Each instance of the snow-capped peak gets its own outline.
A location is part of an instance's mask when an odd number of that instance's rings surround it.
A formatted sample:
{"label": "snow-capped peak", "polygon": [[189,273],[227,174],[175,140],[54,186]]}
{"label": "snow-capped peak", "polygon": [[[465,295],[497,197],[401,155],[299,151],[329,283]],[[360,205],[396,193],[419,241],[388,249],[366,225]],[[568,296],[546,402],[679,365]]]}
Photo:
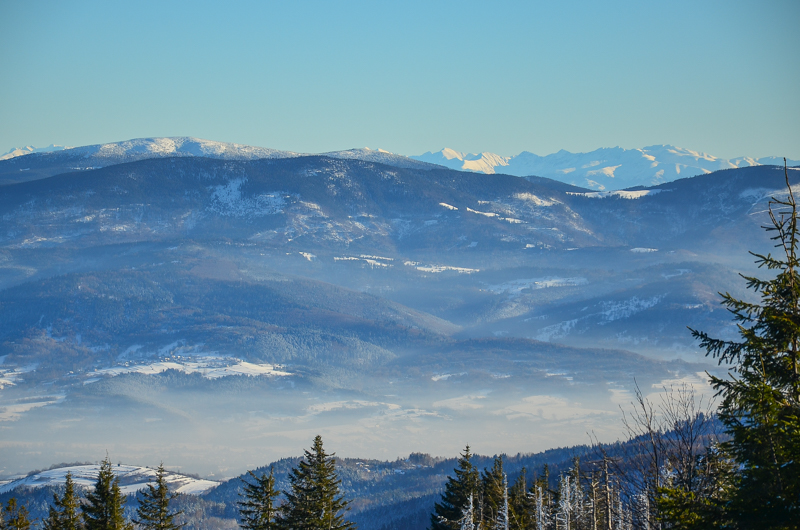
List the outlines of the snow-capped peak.
{"label": "snow-capped peak", "polygon": [[0,155],[0,160],[5,160],[33,153],[45,153],[65,150],[71,148],[66,146],[51,144],[50,146],[39,148],[31,146],[27,146],[19,148],[13,148],[7,152]]}
{"label": "snow-capped peak", "polygon": [[[728,160],[719,158],[706,153],[669,145],[655,145],[637,149],[603,148],[586,153],[574,153],[562,150],[544,157],[525,151],[515,156],[507,157],[487,152],[468,154],[449,148],[410,157],[418,160],[440,165],[453,169],[491,174],[502,173],[519,176],[540,176],[579,186],[597,190],[617,190],[635,186],[650,186],[724,169],[766,164],[782,164],[782,159],[771,157],[756,159],[744,157]],[[790,165],[796,165],[799,161],[788,161]]]}
{"label": "snow-capped peak", "polygon": [[437,152],[427,152],[419,156],[412,156],[411,158],[422,161],[447,167],[453,169],[462,170],[492,174],[496,172],[495,168],[508,165],[510,158],[488,152],[474,153],[463,153],[449,148],[445,148]]}

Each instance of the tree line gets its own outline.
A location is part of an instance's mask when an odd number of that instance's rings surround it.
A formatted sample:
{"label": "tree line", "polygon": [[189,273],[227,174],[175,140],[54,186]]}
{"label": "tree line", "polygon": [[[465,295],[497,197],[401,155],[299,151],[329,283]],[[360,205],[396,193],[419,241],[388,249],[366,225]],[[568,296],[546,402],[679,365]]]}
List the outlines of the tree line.
{"label": "tree line", "polygon": [[[689,329],[709,355],[728,371],[727,377],[708,376],[721,402],[716,410],[698,404],[692,392],[682,388],[668,394],[660,405],[651,403],[637,387],[634,412],[623,417],[633,448],[626,453],[612,458],[598,443],[599,458],[583,467],[577,460],[571,469],[551,481],[546,468],[528,487],[524,471],[510,488],[499,457],[491,468],[479,473],[471,464],[469,447],[464,451],[439,503],[435,505],[430,524],[431,530],[512,530],[800,529],[800,283],[799,239],[797,206],[786,170],[787,199],[771,198],[768,211],[771,223],[765,227],[777,249],[777,255],[752,253],[759,267],[775,272],[773,279],[742,276],[759,301],[753,303],[722,293],[722,304],[731,312],[738,328],[739,340],[716,339],[701,331]],[[721,424],[721,435],[714,431],[717,424]]]}
{"label": "tree line", "polygon": [[[317,435],[310,450],[305,450],[303,459],[289,472],[290,487],[285,491],[277,491],[274,473],[256,475],[251,471],[244,485],[239,506],[240,526],[247,530],[355,530],[355,525],[344,518],[349,504],[340,490],[341,482],[336,474],[334,455],[325,452],[321,437]],[[126,500],[110,460],[107,456],[101,463],[93,489],[84,496],[76,488],[71,473],[66,474],[64,491],[62,495],[55,494],[47,516],[41,526],[43,530],[179,530],[184,526],[177,521],[182,512],[170,509],[170,504],[179,494],[169,491],[163,462],[155,472],[155,480],[137,494],[138,506],[133,520],[127,520],[123,513]],[[32,525],[25,508],[12,497],[6,507],[0,507],[0,530],[30,530]]]}

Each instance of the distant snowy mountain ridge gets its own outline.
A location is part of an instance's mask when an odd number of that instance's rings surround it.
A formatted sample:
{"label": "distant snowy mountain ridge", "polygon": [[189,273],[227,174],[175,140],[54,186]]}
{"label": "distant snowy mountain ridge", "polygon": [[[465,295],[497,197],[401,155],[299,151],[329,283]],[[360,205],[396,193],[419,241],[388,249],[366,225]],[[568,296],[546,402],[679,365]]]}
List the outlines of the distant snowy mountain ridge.
{"label": "distant snowy mountain ridge", "polygon": [[7,152],[0,155],[0,160],[5,160],[33,153],[45,153],[65,150],[71,148],[66,146],[50,144],[50,146],[39,148],[31,146],[27,146],[19,148],[13,148]]}
{"label": "distant snowy mountain ridge", "polygon": [[189,137],[156,137],[127,140],[126,141],[77,147],[52,146],[40,149],[29,147],[14,149],[3,155],[0,160],[4,160],[34,153],[52,153],[57,152],[73,156],[78,155],[87,158],[118,158],[136,160],[140,159],[176,156],[197,156],[214,158],[243,160],[265,158],[285,158],[298,155],[297,153],[231,143],[219,142]]}
{"label": "distant snowy mountain ridge", "polygon": [[[506,157],[487,152],[467,154],[448,148],[410,158],[444,166],[452,169],[490,174],[499,173],[521,176],[538,176],[600,191],[623,189],[636,186],[653,186],[678,179],[710,173],[718,170],[761,165],[783,165],[783,159],[778,157],[721,159],[708,154],[669,145],[656,145],[639,149],[603,148],[586,153],[572,153],[564,150],[545,156],[541,156],[525,151],[516,156]],[[789,165],[799,165],[800,161],[788,160]]]}
{"label": "distant snowy mountain ridge", "polygon": [[[722,159],[708,154],[669,145],[656,145],[639,149],[603,148],[586,153],[572,153],[564,150],[545,156],[540,156],[527,151],[509,157],[487,152],[469,154],[446,148],[439,151],[408,157],[380,149],[363,148],[321,153],[332,158],[361,160],[406,168],[432,169],[437,165],[457,170],[491,174],[500,173],[523,177],[537,176],[599,191],[619,190],[637,186],[651,186],[725,169],[762,165],[783,165],[783,159],[778,157]],[[54,163],[63,158],[61,166],[56,165],[49,171],[30,178],[55,175],[58,171],[94,168],[120,163],[152,158],[195,156],[231,160],[277,159],[304,156],[308,154],[186,137],[154,137],[72,148],[54,145],[44,148],[26,147],[13,149],[0,157],[1,162],[29,155],[39,155]],[[800,165],[800,161],[789,159],[789,165]],[[24,172],[27,168],[20,167],[17,171]]]}
{"label": "distant snowy mountain ridge", "polygon": [[[57,468],[37,473],[4,483],[0,487],[0,494],[5,493],[21,486],[32,488],[64,484],[66,480],[66,474],[71,472],[74,483],[83,488],[92,489],[95,485],[100,468],[100,464],[90,464]],[[119,464],[113,467],[113,471],[120,481],[120,490],[126,495],[135,493],[144,488],[150,483],[154,483],[156,476],[155,469],[144,467]],[[218,486],[220,482],[191,477],[180,473],[168,472],[165,478],[171,492],[197,495],[202,494]]]}

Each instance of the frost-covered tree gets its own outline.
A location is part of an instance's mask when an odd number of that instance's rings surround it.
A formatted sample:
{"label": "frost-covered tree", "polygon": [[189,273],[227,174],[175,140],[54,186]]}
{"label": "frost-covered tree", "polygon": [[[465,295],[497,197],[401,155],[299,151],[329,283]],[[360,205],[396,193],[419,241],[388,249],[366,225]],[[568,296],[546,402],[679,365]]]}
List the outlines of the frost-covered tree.
{"label": "frost-covered tree", "polygon": [[475,526],[474,505],[474,498],[472,493],[471,493],[466,504],[462,509],[461,517],[458,522],[459,526],[459,530],[475,530]]}
{"label": "frost-covered tree", "polygon": [[498,530],[509,530],[509,508],[508,485],[507,475],[503,472],[503,483],[502,487],[503,495],[502,503],[498,510],[498,512],[495,521],[494,528]]}
{"label": "frost-covered tree", "polygon": [[550,526],[549,510],[546,504],[542,486],[538,484],[535,487],[535,526],[536,530],[547,530]]}

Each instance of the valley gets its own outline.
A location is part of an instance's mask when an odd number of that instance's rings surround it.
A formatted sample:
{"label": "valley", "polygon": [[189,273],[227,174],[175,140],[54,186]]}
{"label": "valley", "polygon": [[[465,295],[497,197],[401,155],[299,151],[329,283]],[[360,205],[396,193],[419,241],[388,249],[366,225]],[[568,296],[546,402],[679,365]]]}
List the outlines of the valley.
{"label": "valley", "polygon": [[[387,459],[414,451],[451,456],[468,443],[483,453],[535,451],[588,441],[589,434],[610,442],[620,436],[619,409],[631,400],[634,381],[651,394],[684,382],[707,392],[705,372],[719,369],[702,355],[685,326],[726,337],[735,331],[717,292],[748,296],[738,274],[754,272],[750,251],[770,251],[762,229],[768,197],[782,193],[783,168],[760,166],[726,170],[637,190],[604,194],[543,178],[461,172],[431,165],[321,156],[207,158],[200,155],[113,160],[109,165],[8,184],[0,188],[0,429],[1,474],[10,475],[61,461],[89,460],[106,450],[115,458],[153,466],[161,460],[206,476],[227,477],[292,454],[319,432],[341,456]],[[0,173],[26,157],[30,166],[53,167],[54,152],[0,161]]]}

